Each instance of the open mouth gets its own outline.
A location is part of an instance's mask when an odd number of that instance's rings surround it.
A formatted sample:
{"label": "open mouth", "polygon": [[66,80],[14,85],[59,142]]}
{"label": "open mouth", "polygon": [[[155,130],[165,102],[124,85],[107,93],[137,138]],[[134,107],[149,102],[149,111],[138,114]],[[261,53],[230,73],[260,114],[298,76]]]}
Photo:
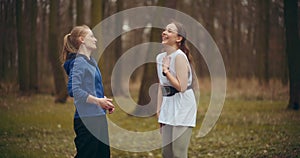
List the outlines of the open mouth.
{"label": "open mouth", "polygon": [[164,41],[168,39],[167,37],[162,37],[162,41]]}

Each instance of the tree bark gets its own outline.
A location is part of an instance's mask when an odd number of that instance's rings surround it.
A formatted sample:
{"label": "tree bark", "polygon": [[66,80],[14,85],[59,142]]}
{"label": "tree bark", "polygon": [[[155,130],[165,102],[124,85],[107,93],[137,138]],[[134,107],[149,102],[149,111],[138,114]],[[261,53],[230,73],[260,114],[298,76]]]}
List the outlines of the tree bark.
{"label": "tree bark", "polygon": [[77,14],[76,23],[77,25],[81,25],[85,24],[84,21],[84,4],[83,0],[76,0],[76,16]]}
{"label": "tree bark", "polygon": [[270,79],[269,74],[269,63],[268,59],[269,47],[269,30],[270,22],[269,17],[270,1],[268,0],[258,0],[257,3],[258,14],[257,14],[256,37],[257,37],[256,41],[257,59],[258,67],[257,67],[259,83],[261,84],[265,83],[268,84]]}
{"label": "tree bark", "polygon": [[[4,58],[5,53],[4,48],[4,40],[1,40],[0,43],[0,82],[2,82],[4,80],[5,74],[4,75],[5,71],[5,63],[6,65]],[[0,34],[0,38],[2,39],[6,36],[4,34],[6,31],[4,16],[5,11],[4,7],[1,6],[4,6],[5,1],[0,1],[0,30],[1,30],[4,32]]]}
{"label": "tree bark", "polygon": [[[145,65],[144,69],[144,73],[142,79],[141,86],[139,92],[138,105],[145,105],[149,103],[151,99],[148,92],[151,85],[155,83],[158,83],[157,73],[156,68],[156,66],[157,65],[148,63],[148,64]],[[151,42],[160,42],[161,40],[161,30],[152,28],[151,30],[150,41]],[[163,0],[159,0],[157,4],[161,6],[165,4],[165,1]],[[148,52],[151,52],[151,47],[150,47]],[[176,1],[171,1],[175,4],[176,4]],[[167,5],[166,7],[168,7]],[[154,99],[153,97],[152,99]]]}
{"label": "tree bark", "polygon": [[64,77],[64,73],[60,62],[59,61],[59,54],[58,45],[57,41],[59,28],[58,21],[59,13],[58,15],[59,7],[59,1],[58,1],[52,0],[54,1],[50,1],[49,30],[49,52],[48,54],[52,69],[54,79],[55,89],[55,102],[64,103],[65,103],[68,95],[67,94],[66,85]]}
{"label": "tree bark", "polygon": [[300,55],[299,42],[298,21],[298,4],[297,0],[284,0],[284,10],[286,37],[286,51],[288,59],[289,79],[290,84],[289,103],[287,108],[290,109],[298,110],[299,109],[300,87]]}
{"label": "tree bark", "polygon": [[[115,53],[110,53],[115,51],[114,48],[116,43],[115,39],[114,41],[110,43],[108,47],[106,48],[105,49],[98,62],[99,67],[101,71],[102,77],[103,78],[104,92],[106,96],[112,96],[112,90],[111,85],[112,81],[111,79],[113,67],[116,61]],[[105,1],[101,4],[104,6],[105,10],[103,10],[103,17],[107,17],[115,13],[116,8],[110,4],[113,3],[109,1]],[[112,35],[114,31],[115,33],[116,26],[114,25],[110,26],[103,26],[105,27],[109,27],[111,28],[109,34]],[[103,35],[106,33],[102,32],[102,36]],[[111,19],[114,20],[115,23],[115,19]],[[100,39],[97,40],[100,41]]]}
{"label": "tree bark", "polygon": [[[122,83],[122,72],[121,70],[119,74],[116,75],[118,76],[114,78],[116,79],[112,81],[115,86],[116,87],[120,87],[115,90],[113,95],[116,96],[120,96],[124,94],[124,87]],[[122,54],[122,35],[121,35],[115,39],[115,48],[114,53],[115,59],[115,63]],[[122,30],[123,22],[123,18],[121,14],[120,17],[117,21],[116,19],[116,32],[121,32]],[[117,12],[119,12],[123,10],[123,1],[119,0],[117,2]]]}
{"label": "tree bark", "polygon": [[18,72],[19,88],[20,92],[24,94],[28,92],[29,90],[29,76],[28,59],[28,55],[26,49],[26,45],[25,40],[26,42],[25,32],[24,28],[27,27],[25,23],[25,19],[23,16],[23,5],[24,7],[23,1],[18,1],[16,4],[16,13],[17,31],[18,51]]}
{"label": "tree bark", "polygon": [[12,78],[16,78],[17,76],[17,45],[17,41],[16,14],[16,2],[14,1],[1,1],[0,4],[1,8],[0,13],[0,28],[1,32],[0,37],[2,39],[0,43],[0,63],[1,61],[0,68],[0,82],[5,83],[0,87],[4,88],[3,87],[8,90],[14,87],[10,87],[9,85],[17,83],[18,81],[11,80]]}
{"label": "tree bark", "polygon": [[36,41],[37,43],[36,30],[37,26],[36,28],[37,22],[36,24],[37,12],[37,1],[35,0],[31,0],[26,2],[30,2],[30,22],[31,20],[30,27],[30,37],[31,35],[29,42],[30,46],[30,50],[29,55],[30,53],[29,66],[29,70],[30,76],[29,87],[31,91],[36,93],[38,90],[38,71],[37,52],[37,48]]}
{"label": "tree bark", "polygon": [[91,28],[95,27],[97,24],[101,22],[103,15],[103,1],[101,0],[92,0],[91,11]]}

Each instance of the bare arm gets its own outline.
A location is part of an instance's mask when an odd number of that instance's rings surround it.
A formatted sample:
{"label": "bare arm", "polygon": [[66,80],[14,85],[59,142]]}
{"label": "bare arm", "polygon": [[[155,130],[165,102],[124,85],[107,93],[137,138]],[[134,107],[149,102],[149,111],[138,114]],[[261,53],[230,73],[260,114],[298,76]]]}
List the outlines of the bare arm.
{"label": "bare arm", "polygon": [[[181,92],[186,90],[187,89],[188,77],[188,65],[186,60],[184,56],[180,55],[177,55],[175,59],[175,62],[176,76],[173,76],[170,72],[168,68],[170,66],[167,64],[163,64],[163,70],[165,73],[167,78],[173,86],[175,88],[179,91]],[[168,63],[167,61],[164,62]],[[167,60],[166,58],[165,60]]]}
{"label": "bare arm", "polygon": [[159,85],[158,88],[157,105],[157,109],[156,114],[157,112],[157,117],[159,117],[160,113],[161,106],[162,102],[162,94],[161,85]]}
{"label": "bare arm", "polygon": [[177,74],[176,73],[180,86],[180,90],[178,89],[176,89],[180,91],[181,91],[181,92],[186,90],[187,89],[188,79],[188,70],[189,72],[188,66],[188,62],[184,56],[182,55],[177,55],[175,61],[175,67]]}

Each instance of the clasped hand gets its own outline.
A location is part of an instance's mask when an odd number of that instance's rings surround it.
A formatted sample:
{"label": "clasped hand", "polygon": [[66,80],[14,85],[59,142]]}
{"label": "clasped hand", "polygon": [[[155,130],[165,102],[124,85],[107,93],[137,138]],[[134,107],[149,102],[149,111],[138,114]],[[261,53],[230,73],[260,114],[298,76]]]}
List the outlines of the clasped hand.
{"label": "clasped hand", "polygon": [[102,107],[104,109],[109,111],[109,114],[113,113],[115,108],[115,107],[112,102],[113,100],[109,98],[103,97],[105,98],[101,98],[95,97],[91,95],[89,95],[87,99],[88,102],[91,103],[95,104]]}
{"label": "clasped hand", "polygon": [[163,72],[169,71],[170,63],[170,57],[166,57],[168,56],[164,57],[162,61],[163,65],[162,64]]}

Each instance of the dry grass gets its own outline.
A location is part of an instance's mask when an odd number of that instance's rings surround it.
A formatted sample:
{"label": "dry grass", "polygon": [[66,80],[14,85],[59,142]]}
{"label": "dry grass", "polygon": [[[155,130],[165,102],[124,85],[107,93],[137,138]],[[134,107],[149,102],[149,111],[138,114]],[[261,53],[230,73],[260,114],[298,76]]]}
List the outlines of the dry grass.
{"label": "dry grass", "polygon": [[[227,81],[227,97],[220,117],[216,124],[209,134],[202,138],[196,137],[201,126],[210,97],[210,79],[200,79],[201,100],[198,111],[197,120],[197,126],[194,130],[189,151],[189,157],[193,158],[204,157],[300,157],[300,115],[299,111],[290,111],[286,109],[288,95],[288,88],[284,86],[278,81],[272,80],[268,86],[260,86],[256,80],[252,79],[251,80],[243,79],[236,81]],[[74,133],[72,127],[72,122],[74,107],[71,99],[68,100],[67,104],[54,104],[54,98],[49,95],[33,95],[29,97],[21,97],[15,94],[6,94],[0,96],[0,117],[1,121],[0,128],[0,157],[52,157],[71,157],[75,154],[75,149],[73,141],[74,137]],[[128,115],[117,106],[115,113],[108,117],[120,126],[126,129],[134,131],[145,131],[157,128],[156,117],[143,118],[133,117]],[[147,152],[133,152],[123,151],[112,148],[112,157],[115,158],[157,158],[161,157],[161,153],[160,149]],[[131,86],[132,97],[137,98],[139,84]]]}

